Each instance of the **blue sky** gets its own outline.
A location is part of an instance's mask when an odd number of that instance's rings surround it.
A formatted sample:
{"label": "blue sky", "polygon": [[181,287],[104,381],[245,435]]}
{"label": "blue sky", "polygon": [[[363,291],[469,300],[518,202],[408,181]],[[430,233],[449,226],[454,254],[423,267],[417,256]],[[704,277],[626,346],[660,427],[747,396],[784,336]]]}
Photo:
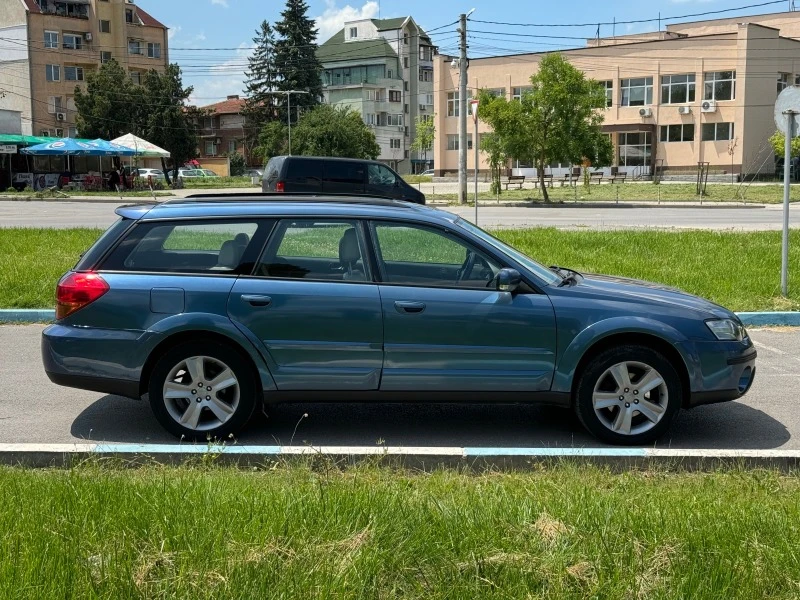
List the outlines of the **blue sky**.
{"label": "blue sky", "polygon": [[[566,2],[535,0],[469,0],[465,3],[425,0],[309,0],[310,16],[316,19],[320,30],[320,43],[341,28],[345,20],[379,17],[385,18],[410,15],[426,30],[435,30],[431,35],[443,53],[456,53],[455,25],[439,28],[455,21],[460,13],[475,8],[472,19],[498,22],[567,24],[656,19],[660,13],[663,18],[736,8],[761,3],[767,0],[652,0],[648,2],[633,2],[629,0],[573,0]],[[170,28],[170,60],[182,66],[185,83],[194,86],[193,102],[200,105],[212,103],[230,94],[241,94],[248,55],[255,29],[263,19],[273,22],[279,19],[284,0],[136,0],[138,4]],[[583,45],[580,40],[502,37],[508,33],[594,37],[598,25],[563,28],[527,28],[471,23],[469,28],[476,31],[489,31],[497,33],[475,33],[471,43],[474,53],[482,55],[546,50]],[[718,15],[724,17],[789,10],[787,1]],[[656,30],[658,22],[617,25],[616,34]],[[611,25],[600,27],[601,36],[612,35]]]}

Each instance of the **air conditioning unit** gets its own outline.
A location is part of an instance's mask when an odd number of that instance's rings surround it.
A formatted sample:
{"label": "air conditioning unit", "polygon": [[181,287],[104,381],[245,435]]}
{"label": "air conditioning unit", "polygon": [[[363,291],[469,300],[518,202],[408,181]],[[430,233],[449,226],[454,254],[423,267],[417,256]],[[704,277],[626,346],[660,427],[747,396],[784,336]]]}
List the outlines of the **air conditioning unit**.
{"label": "air conditioning unit", "polygon": [[643,108],[639,109],[639,115],[644,118],[653,116],[652,115],[652,109],[648,108]]}
{"label": "air conditioning unit", "polygon": [[88,42],[91,42],[93,38],[92,37],[92,33],[90,32],[85,32],[83,35],[84,40]]}
{"label": "air conditioning unit", "polygon": [[222,144],[222,139],[220,138],[216,138],[215,140],[215,144],[220,145],[218,144]]}
{"label": "air conditioning unit", "polygon": [[686,115],[691,114],[691,107],[687,106],[680,106],[682,107],[678,107],[678,114],[682,115]]}
{"label": "air conditioning unit", "polygon": [[48,129],[44,129],[40,131],[40,136],[45,137],[50,137],[50,130]]}
{"label": "air conditioning unit", "polygon": [[711,113],[716,112],[717,106],[715,101],[703,101],[701,105],[701,112],[706,113]]}
{"label": "air conditioning unit", "polygon": [[66,113],[60,112],[58,113],[56,113],[56,120],[59,121],[65,121],[66,119]]}

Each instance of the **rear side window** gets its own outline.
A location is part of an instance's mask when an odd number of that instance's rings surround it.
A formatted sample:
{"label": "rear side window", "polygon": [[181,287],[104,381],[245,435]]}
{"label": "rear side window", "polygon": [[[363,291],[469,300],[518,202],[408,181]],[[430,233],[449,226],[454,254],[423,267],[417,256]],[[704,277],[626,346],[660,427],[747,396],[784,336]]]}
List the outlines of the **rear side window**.
{"label": "rear side window", "polygon": [[294,159],[290,159],[288,163],[286,171],[286,179],[289,181],[305,182],[308,178],[317,181],[321,181],[322,177],[322,160]]}
{"label": "rear side window", "polygon": [[212,273],[227,274],[249,272],[272,224],[255,220],[235,221],[169,222],[145,223],[138,225],[112,253],[102,267],[105,270],[152,272]]}
{"label": "rear side window", "polygon": [[359,163],[346,161],[325,161],[325,173],[324,178],[326,182],[356,184],[363,184],[365,180],[365,170],[364,165]]}
{"label": "rear side window", "polygon": [[284,159],[281,157],[275,157],[270,159],[266,167],[264,175],[264,179],[270,182],[272,182],[278,179],[280,175],[280,169],[283,163]]}

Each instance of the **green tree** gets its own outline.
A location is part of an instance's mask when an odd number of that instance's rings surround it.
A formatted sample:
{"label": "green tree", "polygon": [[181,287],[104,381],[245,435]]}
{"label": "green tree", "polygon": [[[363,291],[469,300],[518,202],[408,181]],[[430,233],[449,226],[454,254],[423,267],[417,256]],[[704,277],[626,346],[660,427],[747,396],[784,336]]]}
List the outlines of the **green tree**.
{"label": "green tree", "polygon": [[[285,10],[281,13],[282,19],[273,26],[279,37],[275,44],[274,63],[280,66],[281,76],[277,83],[277,89],[281,91],[297,90],[308,92],[307,94],[293,94],[291,100],[292,114],[292,122],[295,121],[293,114],[301,114],[319,104],[322,98],[321,65],[316,55],[317,47],[317,30],[314,26],[314,21],[307,16],[309,7],[304,0],[287,0]],[[287,98],[285,94],[280,94],[277,99],[280,121],[287,121]]]}
{"label": "green tree", "polygon": [[531,162],[536,166],[545,201],[549,199],[544,182],[545,166],[556,161],[577,164],[587,162],[595,166],[610,165],[613,153],[610,140],[602,132],[603,110],[606,106],[605,91],[596,81],[587,78],[558,53],[545,56],[540,63],[538,72],[530,78],[531,88],[518,100],[507,101],[504,97],[494,98],[484,91],[480,97],[479,118],[491,126],[494,132],[499,135],[509,156]]}
{"label": "green tree", "polygon": [[501,136],[495,133],[488,133],[480,136],[480,150],[487,155],[490,168],[491,180],[490,192],[499,196],[501,193],[501,169],[507,163],[508,157],[506,150],[503,144],[503,140]]}
{"label": "green tree", "polygon": [[250,149],[256,143],[260,132],[266,123],[276,118],[276,109],[275,102],[277,98],[272,92],[276,89],[278,77],[277,68],[275,62],[275,41],[273,31],[269,23],[265,20],[256,31],[257,36],[252,39],[255,45],[253,53],[248,59],[248,68],[246,72],[245,89],[246,98],[242,112],[246,122],[246,148]]}
{"label": "green tree", "polygon": [[[150,69],[143,78],[143,98],[142,137],[170,152],[173,172],[173,176],[177,177],[178,168],[196,156],[199,141],[196,124],[202,115],[197,108],[188,106],[188,99],[193,90],[192,86],[183,88],[181,70],[177,64],[170,64],[163,74]],[[162,158],[162,164],[169,184],[170,182],[166,161]]]}
{"label": "green tree", "polygon": [[435,138],[435,125],[434,123],[435,115],[426,117],[417,116],[415,123],[415,138],[411,145],[411,150],[415,151],[418,155],[422,154],[423,160],[427,161],[427,154],[432,148]]}
{"label": "green tree", "polygon": [[76,86],[74,96],[77,111],[76,126],[80,137],[93,139],[98,138],[111,140],[128,133],[141,134],[139,126],[142,109],[142,88],[133,84],[125,69],[116,60],[112,59],[101,66],[98,70],[88,72],[86,76],[86,89]]}
{"label": "green tree", "polygon": [[328,105],[321,105],[304,114],[296,126],[292,128],[292,149],[294,154],[305,155],[376,159],[380,153],[380,147],[377,142],[373,130],[366,126],[359,113],[345,107],[339,108]]}
{"label": "green tree", "polygon": [[[777,131],[768,139],[773,148],[776,157],[780,158],[784,158],[785,150],[785,136],[781,131]],[[796,156],[800,155],[800,137],[794,137],[791,141],[791,150],[792,156]]]}
{"label": "green tree", "polygon": [[288,143],[287,127],[282,123],[278,121],[271,121],[262,127],[259,133],[256,147],[254,149],[254,155],[261,159],[261,163],[265,164],[271,157],[283,155],[287,153],[287,141]]}

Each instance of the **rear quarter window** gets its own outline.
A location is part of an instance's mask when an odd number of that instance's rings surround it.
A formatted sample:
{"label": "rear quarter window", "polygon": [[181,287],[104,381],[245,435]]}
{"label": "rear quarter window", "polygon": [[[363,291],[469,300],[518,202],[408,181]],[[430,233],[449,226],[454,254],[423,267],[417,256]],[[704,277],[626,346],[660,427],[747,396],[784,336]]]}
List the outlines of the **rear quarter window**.
{"label": "rear quarter window", "polygon": [[79,271],[92,269],[111,246],[115,244],[119,238],[133,223],[132,219],[120,218],[105,231],[101,236],[80,258],[73,269]]}
{"label": "rear quarter window", "polygon": [[140,223],[111,254],[101,267],[105,270],[144,272],[169,272],[230,274],[250,271],[272,223],[258,220],[243,220],[237,221],[167,222]]}

